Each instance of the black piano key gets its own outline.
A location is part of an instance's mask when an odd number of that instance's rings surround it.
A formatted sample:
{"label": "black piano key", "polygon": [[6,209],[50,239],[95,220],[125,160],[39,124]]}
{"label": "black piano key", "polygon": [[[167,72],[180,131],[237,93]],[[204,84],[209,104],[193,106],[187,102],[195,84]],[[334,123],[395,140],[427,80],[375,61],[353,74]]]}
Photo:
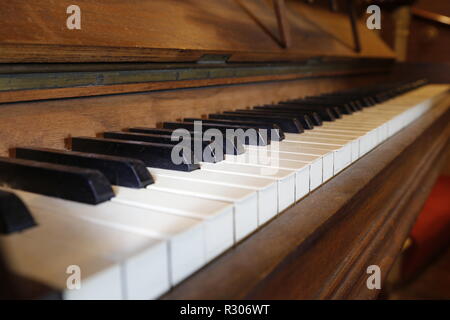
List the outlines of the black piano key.
{"label": "black piano key", "polygon": [[330,104],[337,104],[337,105],[349,103],[349,102],[361,99],[362,98],[368,95],[360,94],[350,94],[328,93],[330,94],[325,94],[318,96],[314,96],[306,97],[302,99],[300,99],[294,100],[299,102],[304,101],[313,101],[322,102]]}
{"label": "black piano key", "polygon": [[143,162],[135,159],[90,153],[42,148],[15,148],[15,154],[17,158],[25,159],[72,166],[98,170],[104,174],[111,184],[133,188],[143,188],[153,183],[153,179]]}
{"label": "black piano key", "polygon": [[376,98],[372,96],[368,96],[370,97],[367,97],[368,101],[370,102],[371,106],[373,106],[377,104]]}
{"label": "black piano key", "polygon": [[340,103],[344,105],[350,101],[356,101],[362,107],[369,107],[375,104],[368,96],[363,96],[348,95],[344,96],[328,96],[325,98],[320,98],[312,99],[312,101],[322,102],[323,104],[334,105]]}
{"label": "black piano key", "polygon": [[[227,139],[225,135],[223,135],[223,140],[222,144],[224,148],[224,153],[226,154],[239,155],[245,153],[245,149],[243,144],[236,140],[238,139],[231,140]],[[132,128],[129,128],[128,131],[131,132],[148,134],[163,135],[171,135],[176,129],[155,128],[141,127],[136,127]],[[204,135],[200,132],[195,133],[193,130],[188,130],[194,140],[197,134],[200,139]],[[202,139],[205,140],[205,138]]]}
{"label": "black piano key", "polygon": [[235,120],[215,119],[211,117],[207,119],[193,118],[184,118],[183,121],[187,122],[202,121],[205,123],[221,124],[225,124],[247,126],[255,128],[269,130],[270,134],[271,141],[281,141],[285,138],[284,133],[278,125],[270,123],[264,122],[245,121]]}
{"label": "black piano key", "polygon": [[328,116],[330,116],[327,121],[333,121],[329,119],[337,119],[342,117],[341,113],[334,107],[324,106],[305,105],[298,103],[290,103],[292,104],[285,103],[281,103],[278,105],[285,107],[295,108],[303,110],[312,110],[317,112],[324,118]]}
{"label": "black piano key", "polygon": [[278,114],[286,116],[291,116],[300,118],[303,117],[307,117],[312,124],[312,126],[321,126],[323,122],[322,118],[320,116],[317,112],[313,111],[297,109],[292,108],[288,109],[282,107],[271,105],[267,105],[263,106],[256,106],[251,110],[269,112],[274,114]]}
{"label": "black piano key", "polygon": [[304,131],[302,126],[298,119],[280,116],[262,115],[257,114],[253,115],[238,111],[226,111],[220,114],[210,114],[209,117],[217,119],[241,120],[262,121],[266,123],[270,123],[278,125],[284,132],[291,133],[301,133]]}
{"label": "black piano key", "polygon": [[341,114],[352,114],[353,112],[350,107],[346,104],[348,101],[347,99],[345,103],[331,99],[331,102],[329,99],[325,99],[320,97],[317,97],[313,98],[306,98],[295,103],[298,103],[304,105],[309,105],[323,107],[321,106],[329,107],[335,110]]}
{"label": "black piano key", "polygon": [[68,200],[90,204],[96,204],[104,202],[115,196],[109,182],[101,172],[94,170],[35,161],[2,157],[0,160],[0,184],[12,188]]}
{"label": "black piano key", "polygon": [[[142,133],[150,134],[167,135],[172,135],[172,134],[175,129],[156,128],[144,127],[133,127],[127,129],[127,132],[131,132]],[[192,131],[188,131],[191,133],[191,137],[195,136],[194,135],[194,132]],[[202,136],[200,133],[199,137],[201,138]]]}
{"label": "black piano key", "polygon": [[[200,168],[197,160],[194,155],[193,150],[185,150],[177,154],[182,158],[172,161],[172,151],[175,146],[167,144],[151,143],[136,141],[128,141],[113,139],[108,139],[85,137],[71,137],[72,150],[76,151],[93,153],[124,157],[137,159],[143,161],[146,166],[172,170],[185,171],[192,171]],[[179,159],[181,163],[176,163]]]}
{"label": "black piano key", "polygon": [[[270,134],[265,130],[260,129],[249,126],[240,125],[234,124],[221,124],[207,123],[201,120],[203,131],[204,134],[208,129],[215,129],[219,131],[226,136],[229,140],[238,140],[242,144],[253,145],[266,146],[270,144],[271,140]],[[169,122],[163,123],[163,127],[173,129],[183,128],[189,130],[195,130],[195,123],[200,121],[190,122],[185,121],[183,122]],[[227,137],[228,132],[235,133],[235,135],[231,134],[232,137]],[[239,133],[244,131],[244,138]]]}
{"label": "black piano key", "polygon": [[18,197],[13,193],[1,190],[0,191],[0,234],[4,234],[4,235],[22,231],[28,229],[37,225],[33,217],[28,209],[19,197]]}
{"label": "black piano key", "polygon": [[[299,122],[302,128],[302,129],[307,130],[313,129],[313,124],[309,116],[310,115],[303,114],[291,115],[281,114],[275,113],[269,110],[254,109],[250,110],[244,109],[239,109],[234,112],[241,114],[258,115],[260,116],[279,117],[294,119]],[[300,133],[302,132],[297,132]]]}
{"label": "black piano key", "polygon": [[331,108],[325,107],[320,108],[313,106],[304,106],[296,104],[281,103],[277,105],[268,105],[271,107],[276,107],[285,110],[299,110],[318,113],[322,120],[325,121],[332,121],[336,120],[337,117],[336,117],[334,112],[332,112]]}
{"label": "black piano key", "polygon": [[[210,124],[202,123],[202,130],[205,131],[211,129],[217,129],[223,134],[227,135],[227,130],[234,130],[235,134],[233,137],[236,137],[245,144],[250,145],[266,146],[270,144],[270,135],[266,132],[262,130],[253,128],[252,127],[232,125],[214,124]],[[166,122],[162,124],[164,128],[173,129],[180,129],[195,130],[195,126],[194,122]],[[245,133],[243,137],[238,134],[241,129]]]}
{"label": "black piano key", "polygon": [[340,118],[342,117],[342,113],[336,105],[332,104],[331,105],[325,104],[321,104],[313,102],[306,102],[302,99],[295,99],[297,100],[282,101],[278,104],[284,106],[286,105],[293,106],[304,109],[308,108],[312,110],[325,110],[330,113],[336,118]]}
{"label": "black piano key", "polygon": [[[340,108],[333,104],[329,105],[312,103],[305,103],[302,101],[298,101],[300,102],[292,102],[288,104],[293,105],[304,108],[305,107],[320,109],[326,109],[330,111],[334,116],[336,118],[341,118],[343,113],[340,109]],[[283,102],[279,104],[287,104]]]}
{"label": "black piano key", "polygon": [[360,104],[359,105],[357,100],[353,100],[349,102],[348,103],[348,104],[352,109],[354,112],[361,111],[363,108]]}
{"label": "black piano key", "polygon": [[363,107],[368,107],[372,106],[377,103],[376,99],[374,99],[373,93],[368,92],[370,93],[357,94],[351,93],[335,93],[329,94],[323,97],[317,98],[315,98],[319,101],[327,101],[331,103],[335,103],[338,101],[342,103],[348,102],[351,101],[356,101]]}
{"label": "black piano key", "polygon": [[335,101],[345,102],[352,101],[357,104],[361,107],[369,107],[381,102],[387,98],[383,98],[386,94],[391,95],[395,94],[390,89],[386,91],[387,90],[371,89],[358,89],[354,90],[341,92],[336,92],[325,94],[319,97],[321,99],[327,99],[330,101]]}
{"label": "black piano key", "polygon": [[[130,132],[104,132],[103,135],[106,138],[133,141],[137,141],[168,144],[175,145],[179,143],[180,139],[174,138],[170,135],[164,135],[150,134]],[[204,141],[200,139],[191,139],[190,137],[191,148],[196,154],[196,158],[202,161],[216,163],[224,160],[224,153],[222,148],[221,152],[216,152],[215,148],[211,147],[211,141]],[[195,148],[195,141],[199,141],[201,148]]]}
{"label": "black piano key", "polygon": [[330,106],[336,106],[345,114],[349,114],[362,110],[363,107],[358,104],[359,100],[360,99],[342,98],[337,98],[333,96],[329,97],[327,96],[323,96],[325,97],[319,96],[321,97],[308,98],[308,100],[314,101],[321,102],[321,105]]}

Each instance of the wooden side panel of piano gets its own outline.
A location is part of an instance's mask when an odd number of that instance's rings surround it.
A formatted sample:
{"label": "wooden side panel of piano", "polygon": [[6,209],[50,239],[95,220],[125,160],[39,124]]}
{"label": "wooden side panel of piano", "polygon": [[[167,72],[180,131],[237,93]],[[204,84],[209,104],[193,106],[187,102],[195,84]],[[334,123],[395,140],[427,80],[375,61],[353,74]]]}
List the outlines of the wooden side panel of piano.
{"label": "wooden side panel of piano", "polygon": [[[50,23],[64,23],[57,10],[64,9],[68,1],[42,1],[37,10],[26,1],[9,2],[0,15],[7,27],[1,30],[0,57],[0,73],[8,75],[9,70],[32,73],[36,78],[22,88],[0,88],[0,155],[5,156],[16,146],[67,147],[64,140],[71,136],[94,136],[102,131],[119,130],[132,126],[153,126],[163,121],[202,116],[213,112],[229,110],[386,81],[389,77],[373,66],[369,75],[364,67],[317,74],[267,75],[246,78],[242,77],[106,84],[100,83],[77,86],[42,87],[40,81],[43,71],[33,72],[40,65],[14,65],[19,62],[115,62],[196,61],[208,54],[229,55],[229,61],[298,61],[319,56],[392,59],[392,52],[370,33],[363,37],[363,50],[360,54],[353,51],[347,19],[329,20],[331,13],[322,13],[297,2],[289,1],[294,46],[284,50],[249,18],[248,12],[255,12],[274,31],[275,21],[267,5],[257,1],[247,1],[247,14],[239,5],[240,1],[192,1],[143,1],[147,7],[135,8],[134,18],[144,24],[154,19],[158,32],[151,38],[143,28],[130,35],[126,30],[137,21],[125,18],[115,30],[107,22],[123,12],[111,10],[112,1],[79,1],[93,21],[100,21],[95,30],[104,32],[83,33],[77,38],[68,37],[65,29],[53,32],[43,29],[28,33],[33,25],[19,18],[33,15],[43,19],[59,16]],[[381,266],[383,280],[392,265],[443,163],[450,139],[450,99],[448,95],[435,101],[436,107],[417,121],[381,145],[207,266],[162,297],[172,299],[228,299],[375,298],[379,291],[366,288],[367,266],[374,264]],[[162,13],[169,2],[176,3],[178,24],[164,24]],[[195,26],[189,30],[203,30],[204,34],[191,32],[187,38],[174,37],[185,25]],[[233,44],[216,35],[221,30],[235,36]],[[229,18],[223,26],[206,27],[215,24],[217,15]],[[310,14],[312,21],[300,16],[299,12]],[[84,66],[63,65],[63,68],[80,68]],[[321,21],[325,23],[319,28],[312,28]],[[15,21],[22,21],[23,25],[17,26]],[[247,28],[245,33],[239,32],[240,28]],[[110,31],[119,36],[111,37]]]}

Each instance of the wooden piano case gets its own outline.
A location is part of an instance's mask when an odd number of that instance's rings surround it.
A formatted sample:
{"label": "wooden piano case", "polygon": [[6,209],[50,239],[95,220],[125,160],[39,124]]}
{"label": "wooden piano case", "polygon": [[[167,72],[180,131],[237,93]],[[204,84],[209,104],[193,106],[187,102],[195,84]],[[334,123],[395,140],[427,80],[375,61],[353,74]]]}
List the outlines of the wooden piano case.
{"label": "wooden piano case", "polygon": [[[15,146],[67,147],[64,140],[72,135],[94,136],[102,131],[123,129],[132,126],[153,126],[163,121],[202,116],[214,112],[248,107],[395,79],[391,71],[394,55],[361,20],[357,25],[361,41],[361,51],[355,51],[350,24],[346,16],[296,1],[220,0],[77,1],[82,13],[81,30],[69,30],[65,27],[66,9],[72,2],[64,0],[18,1],[3,2],[0,17],[0,154],[5,157]],[[384,279],[400,249],[438,173],[449,145],[450,99],[445,95],[434,101],[437,107],[371,152],[165,295],[165,299],[356,299],[376,298],[379,292],[366,287],[367,265],[379,264]]]}

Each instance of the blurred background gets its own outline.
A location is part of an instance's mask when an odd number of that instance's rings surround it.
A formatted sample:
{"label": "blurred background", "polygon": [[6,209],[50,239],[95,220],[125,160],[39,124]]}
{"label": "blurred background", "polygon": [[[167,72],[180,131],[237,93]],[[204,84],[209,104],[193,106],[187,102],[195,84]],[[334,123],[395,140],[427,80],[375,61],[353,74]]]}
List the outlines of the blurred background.
{"label": "blurred background", "polygon": [[[412,230],[409,238],[404,245],[403,251],[389,275],[387,287],[380,297],[382,299],[450,299],[450,156],[447,161],[447,165],[438,180]],[[382,38],[396,52],[397,60],[401,62],[397,72],[414,70],[427,74],[433,82],[443,82],[450,83],[450,0],[418,0],[416,1],[365,1],[381,5],[382,11],[382,28],[380,32]],[[411,69],[411,63],[419,64]]]}
{"label": "blurred background", "polygon": [[[398,63],[395,69],[394,73],[420,77],[425,76],[433,83],[450,83],[450,0],[328,0],[306,0],[312,5],[328,7],[332,10],[345,12],[350,1],[355,7],[355,11],[359,18],[363,19],[368,17],[366,10],[369,5],[375,4],[381,8],[381,30],[377,31],[381,37],[395,52]],[[412,230],[408,239],[404,244],[403,250],[390,272],[379,299],[450,299],[450,149],[447,158],[447,165],[438,179]]]}

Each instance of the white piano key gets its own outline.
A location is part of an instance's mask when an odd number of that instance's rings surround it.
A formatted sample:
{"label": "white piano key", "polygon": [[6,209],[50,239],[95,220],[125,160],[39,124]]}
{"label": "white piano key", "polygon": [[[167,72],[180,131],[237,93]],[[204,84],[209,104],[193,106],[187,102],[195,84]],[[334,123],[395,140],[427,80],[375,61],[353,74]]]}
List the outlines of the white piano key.
{"label": "white piano key", "polygon": [[[278,152],[282,154],[288,153],[306,155],[317,156],[322,158],[322,182],[325,182],[333,176],[334,164],[334,153],[332,150],[328,150],[320,149],[308,146],[303,146],[296,144],[292,145],[291,143],[285,143],[281,142],[272,142],[273,146],[263,147],[249,146],[245,146],[246,150],[257,148],[265,151],[263,152]],[[315,184],[311,190],[315,188]]]}
{"label": "white piano key", "polygon": [[350,116],[346,116],[332,123],[326,123],[324,127],[330,129],[339,130],[346,129],[342,126],[346,126],[351,130],[368,130],[374,128],[377,132],[377,143],[367,143],[367,138],[364,143],[360,143],[360,151],[361,155],[366,153],[372,149],[378,144],[385,140],[406,126],[426,112],[431,105],[430,98],[426,100],[412,102],[411,98],[406,104],[404,98],[409,94],[403,96],[403,103],[399,103],[402,99],[399,97],[388,101],[371,108],[365,109],[361,112]]}
{"label": "white piano key", "polygon": [[357,152],[359,152],[359,144],[354,145],[351,140],[347,139],[343,140],[334,138],[335,139],[327,138],[315,137],[303,136],[303,134],[300,134],[296,136],[291,135],[282,142],[285,143],[297,143],[304,146],[311,146],[322,149],[331,150],[335,152],[334,158],[333,175],[335,175],[346,167],[351,164],[352,160],[352,147],[356,148]]}
{"label": "white piano key", "polygon": [[147,189],[154,190],[152,189],[171,192],[188,195],[200,198],[229,202],[233,205],[233,209],[235,228],[235,240],[236,242],[241,240],[255,230],[258,226],[258,202],[256,190],[242,188],[197,181],[192,181],[163,175],[153,174],[155,183],[148,186]]}
{"label": "white piano key", "polygon": [[[356,118],[345,121],[339,122],[338,125],[339,126],[345,125],[357,128],[366,129],[366,130],[373,129],[377,130],[378,139],[380,142],[385,140],[388,137],[402,129],[406,124],[405,120],[405,116],[395,113],[390,112],[389,115],[372,114],[369,119],[360,118]],[[367,115],[364,116],[367,117]]]}
{"label": "white piano key", "polygon": [[[58,290],[62,291],[63,299],[70,300],[83,299],[87,300],[102,299],[123,299],[120,265],[111,259],[88,251],[81,247],[75,248],[71,247],[69,241],[62,239],[57,240],[46,238],[48,234],[54,235],[58,233],[51,228],[40,226],[21,233],[5,236],[0,236],[0,241],[5,258],[8,262],[10,268],[13,272],[23,276],[48,285]],[[67,276],[66,271],[70,265],[78,265],[82,270],[81,288],[74,293],[66,287]],[[67,227],[68,223],[54,224],[59,228]],[[96,239],[95,243],[102,243]]]}
{"label": "white piano key", "polygon": [[[309,155],[292,153],[280,152],[273,152],[268,154],[268,156],[287,160],[305,162],[309,164],[309,191],[312,191],[321,185],[323,181],[323,156]],[[301,188],[302,192],[297,192],[297,199],[298,199],[306,195],[306,186],[302,184]],[[303,180],[304,178],[299,177],[300,180]],[[301,173],[306,175],[306,172]]]}
{"label": "white piano key", "polygon": [[[68,300],[89,299],[155,299],[169,289],[169,282],[167,248],[167,242],[144,235],[108,227],[81,219],[59,212],[56,208],[46,209],[33,206],[34,200],[28,201],[30,197],[26,197],[25,201],[37,222],[37,226],[20,233],[0,237],[2,246],[6,250],[9,262],[15,272],[47,284],[63,291],[63,297]],[[69,276],[66,272],[67,268],[72,265],[80,266],[81,272],[81,288],[77,290],[70,290],[66,285],[66,281]],[[23,195],[20,191],[16,193],[23,199]]]}
{"label": "white piano key", "polygon": [[322,184],[323,180],[323,164],[324,158],[319,158],[318,160],[314,161],[310,164],[310,191],[312,191],[319,187]]}
{"label": "white piano key", "polygon": [[328,132],[318,131],[313,129],[303,133],[303,135],[309,137],[328,138],[332,139],[333,138],[342,139],[351,143],[351,148],[352,152],[351,157],[351,162],[357,161],[358,157],[359,159],[361,139],[362,141],[361,135],[353,134],[347,134],[340,132]]}
{"label": "white piano key", "polygon": [[[256,150],[256,156],[262,155],[263,159],[266,158],[284,160],[296,161],[309,164],[310,168],[309,169],[310,176],[309,181],[309,192],[315,189],[322,184],[322,178],[323,174],[322,170],[323,164],[322,156],[313,155],[297,153],[279,152],[268,149],[248,148],[246,154],[240,156],[247,156],[248,158],[247,153],[250,153],[250,161],[258,162],[258,159],[252,159]],[[304,184],[297,193],[296,198],[297,200],[305,195],[300,190],[304,190]]]}
{"label": "white piano key", "polygon": [[359,155],[354,154],[352,148],[352,162],[358,158],[366,153],[377,145],[379,144],[379,142],[377,130],[372,130],[368,131],[363,129],[359,129],[348,126],[349,127],[339,128],[332,127],[326,128],[320,127],[314,128],[313,132],[314,131],[318,133],[332,134],[335,133],[339,134],[341,133],[348,134],[352,134],[359,137]]}
{"label": "white piano key", "polygon": [[243,175],[261,177],[272,179],[278,183],[278,211],[281,211],[285,209],[295,202],[295,181],[296,178],[294,170],[287,170],[274,167],[265,167],[252,165],[221,162],[219,163],[201,163],[201,170],[230,173],[235,173]]}
{"label": "white piano key", "polygon": [[154,168],[148,168],[152,175],[161,175],[173,177],[190,181],[196,181],[241,188],[257,191],[258,197],[258,225],[263,224],[278,214],[278,189],[277,182],[272,179],[267,178],[230,173],[216,172],[201,170],[196,170],[189,172],[178,171]]}
{"label": "white piano key", "polygon": [[111,199],[111,202],[120,203],[127,205],[132,206],[169,213],[185,217],[195,218],[204,221],[205,226],[206,244],[206,257],[208,261],[218,256],[234,244],[234,233],[233,206],[229,203],[221,201],[204,199],[196,197],[178,194],[169,192],[150,189],[134,189],[117,186],[113,186],[115,197]]}
{"label": "white piano key", "polygon": [[[286,147],[291,146],[300,150],[307,148],[313,148],[327,154],[323,158],[323,182],[327,181],[340,171],[351,163],[351,142],[344,145],[331,144],[323,142],[320,142],[317,138],[315,142],[283,141],[279,143],[282,144]],[[327,158],[329,152],[333,155]]]}
{"label": "white piano key", "polygon": [[295,175],[295,199],[296,201],[302,198],[308,194],[310,189],[310,164],[307,162],[280,159],[279,154],[272,153],[273,156],[269,157],[263,152],[261,152],[257,149],[249,149],[246,153],[238,156],[232,155],[226,155],[224,162],[228,163],[253,165],[265,167],[285,169],[294,171]]}
{"label": "white piano key", "polygon": [[94,206],[20,191],[16,191],[22,200],[32,209],[50,212],[56,214],[65,215],[125,231],[169,242],[170,266],[171,284],[176,284],[200,268],[206,263],[206,250],[205,227],[201,220],[172,215],[111,202],[106,202]]}
{"label": "white piano key", "polygon": [[[119,291],[123,289],[118,284],[117,278],[121,279],[122,271],[118,264],[114,267],[108,268],[101,271],[93,276],[89,277],[84,281],[80,290],[69,290],[67,289],[62,292],[62,300],[123,300],[127,299],[127,295]],[[153,297],[146,296],[143,298],[137,293],[138,298],[134,299],[152,299]],[[85,265],[80,270],[86,270]],[[73,251],[69,251],[72,258]],[[128,289],[129,291],[133,292],[132,290]],[[53,253],[57,254],[59,253],[55,252]],[[142,282],[146,284],[146,281]]]}
{"label": "white piano key", "polygon": [[378,127],[370,126],[363,126],[348,124],[344,124],[335,123],[327,125],[324,125],[324,129],[329,130],[351,130],[366,133],[366,137],[362,140],[364,142],[360,143],[359,152],[359,156],[362,156],[377,146],[380,142],[384,140],[383,137],[387,136],[387,126]]}

